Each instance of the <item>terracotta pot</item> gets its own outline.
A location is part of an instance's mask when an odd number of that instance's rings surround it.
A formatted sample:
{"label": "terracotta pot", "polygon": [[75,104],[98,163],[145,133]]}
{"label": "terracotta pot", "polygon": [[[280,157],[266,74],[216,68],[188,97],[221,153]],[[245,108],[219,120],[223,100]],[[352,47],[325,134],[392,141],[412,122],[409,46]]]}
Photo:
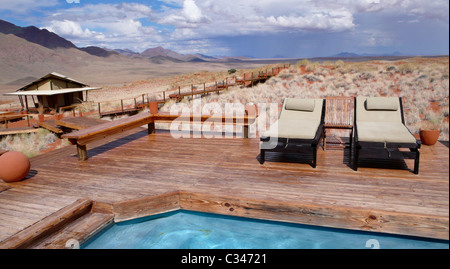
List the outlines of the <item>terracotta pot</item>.
{"label": "terracotta pot", "polygon": [[439,137],[440,133],[440,130],[420,130],[419,133],[422,144],[427,145],[434,145],[437,141]]}
{"label": "terracotta pot", "polygon": [[40,122],[44,122],[44,115],[42,114],[38,114],[39,123]]}
{"label": "terracotta pot", "polygon": [[61,120],[63,118],[63,114],[58,114],[56,115],[55,116],[56,121],[57,120]]}
{"label": "terracotta pot", "polygon": [[28,158],[23,153],[15,151],[9,151],[0,156],[0,178],[6,182],[14,182],[19,181],[23,179],[28,175],[30,168],[30,162]]}

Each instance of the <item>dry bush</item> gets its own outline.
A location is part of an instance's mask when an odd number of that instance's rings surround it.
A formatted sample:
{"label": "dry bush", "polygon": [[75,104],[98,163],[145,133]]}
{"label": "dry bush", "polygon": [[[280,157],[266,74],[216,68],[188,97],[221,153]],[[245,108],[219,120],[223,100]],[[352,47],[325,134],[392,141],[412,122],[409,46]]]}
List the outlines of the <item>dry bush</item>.
{"label": "dry bush", "polygon": [[40,128],[37,133],[24,134],[14,135],[9,135],[0,140],[0,149],[11,151],[18,151],[24,153],[28,158],[35,156],[42,150],[48,147],[52,143],[56,142],[58,140],[57,136],[53,133],[45,129]]}

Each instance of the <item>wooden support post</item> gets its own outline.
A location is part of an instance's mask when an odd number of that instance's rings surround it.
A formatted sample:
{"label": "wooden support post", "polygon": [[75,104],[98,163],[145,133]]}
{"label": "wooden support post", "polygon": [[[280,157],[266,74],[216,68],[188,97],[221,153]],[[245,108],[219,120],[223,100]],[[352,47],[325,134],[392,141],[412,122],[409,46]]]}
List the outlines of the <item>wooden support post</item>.
{"label": "wooden support post", "polygon": [[98,106],[98,111],[100,116],[101,114],[101,110],[100,106],[101,106],[99,101]]}
{"label": "wooden support post", "polygon": [[194,97],[194,93],[192,92],[194,92],[193,88],[193,84],[191,84],[191,96],[193,101]]}
{"label": "wooden support post", "polygon": [[137,105],[136,98],[134,98],[134,101],[135,109],[137,109]]}
{"label": "wooden support post", "polygon": [[243,134],[244,138],[249,138],[249,127],[248,125],[244,125],[243,128]]}
{"label": "wooden support post", "polygon": [[121,99],[121,104],[122,114],[124,112],[123,99]]}
{"label": "wooden support post", "polygon": [[163,97],[164,103],[166,98],[165,95],[165,91],[163,91]]}
{"label": "wooden support post", "polygon": [[25,101],[26,113],[28,113],[28,108],[29,110],[28,105],[27,96],[25,96]]}
{"label": "wooden support post", "polygon": [[86,145],[81,145],[77,144],[77,148],[78,160],[81,161],[87,160],[87,150]]}
{"label": "wooden support post", "polygon": [[144,94],[142,94],[142,101],[143,107],[145,105],[145,101]]}
{"label": "wooden support post", "polygon": [[148,134],[152,134],[155,133],[155,123],[154,121],[148,124]]}

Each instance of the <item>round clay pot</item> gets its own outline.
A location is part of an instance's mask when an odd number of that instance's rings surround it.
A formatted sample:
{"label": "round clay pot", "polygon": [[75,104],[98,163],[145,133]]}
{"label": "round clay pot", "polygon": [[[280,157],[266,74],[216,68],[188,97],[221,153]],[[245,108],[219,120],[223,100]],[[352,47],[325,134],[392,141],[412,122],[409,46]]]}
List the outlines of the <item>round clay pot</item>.
{"label": "round clay pot", "polygon": [[9,151],[0,156],[0,178],[6,182],[14,182],[19,181],[23,179],[27,176],[30,169],[30,162],[27,156],[20,152],[14,151]]}
{"label": "round clay pot", "polygon": [[434,145],[437,141],[439,137],[440,133],[440,130],[420,130],[419,133],[422,144],[427,145]]}

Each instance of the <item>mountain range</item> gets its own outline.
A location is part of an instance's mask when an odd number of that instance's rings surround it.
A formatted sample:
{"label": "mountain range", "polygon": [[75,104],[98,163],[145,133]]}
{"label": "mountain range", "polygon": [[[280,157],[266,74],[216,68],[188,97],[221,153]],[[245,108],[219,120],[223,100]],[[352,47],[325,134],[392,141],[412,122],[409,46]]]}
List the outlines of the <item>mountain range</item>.
{"label": "mountain range", "polygon": [[239,57],[214,57],[201,54],[181,54],[169,49],[165,49],[162,47],[150,48],[140,53],[127,49],[110,49],[93,46],[79,48],[70,41],[56,34],[45,29],[40,29],[34,26],[23,27],[17,26],[9,22],[0,19],[0,33],[7,34],[12,34],[28,41],[50,49],[65,48],[72,48],[80,50],[92,55],[100,57],[107,57],[118,54],[133,58],[149,58],[153,63],[172,62],[191,62],[214,61],[218,61],[239,60]]}
{"label": "mountain range", "polygon": [[28,83],[48,73],[55,72],[67,75],[89,84],[115,85],[127,82],[131,82],[152,77],[158,77],[202,70],[222,70],[228,68],[237,68],[237,66],[248,66],[254,64],[241,61],[245,58],[221,57],[215,57],[199,54],[181,54],[162,47],[150,48],[140,53],[127,49],[110,49],[93,46],[79,48],[70,41],[56,34],[45,29],[40,29],[34,26],[21,27],[0,19],[0,91]]}

